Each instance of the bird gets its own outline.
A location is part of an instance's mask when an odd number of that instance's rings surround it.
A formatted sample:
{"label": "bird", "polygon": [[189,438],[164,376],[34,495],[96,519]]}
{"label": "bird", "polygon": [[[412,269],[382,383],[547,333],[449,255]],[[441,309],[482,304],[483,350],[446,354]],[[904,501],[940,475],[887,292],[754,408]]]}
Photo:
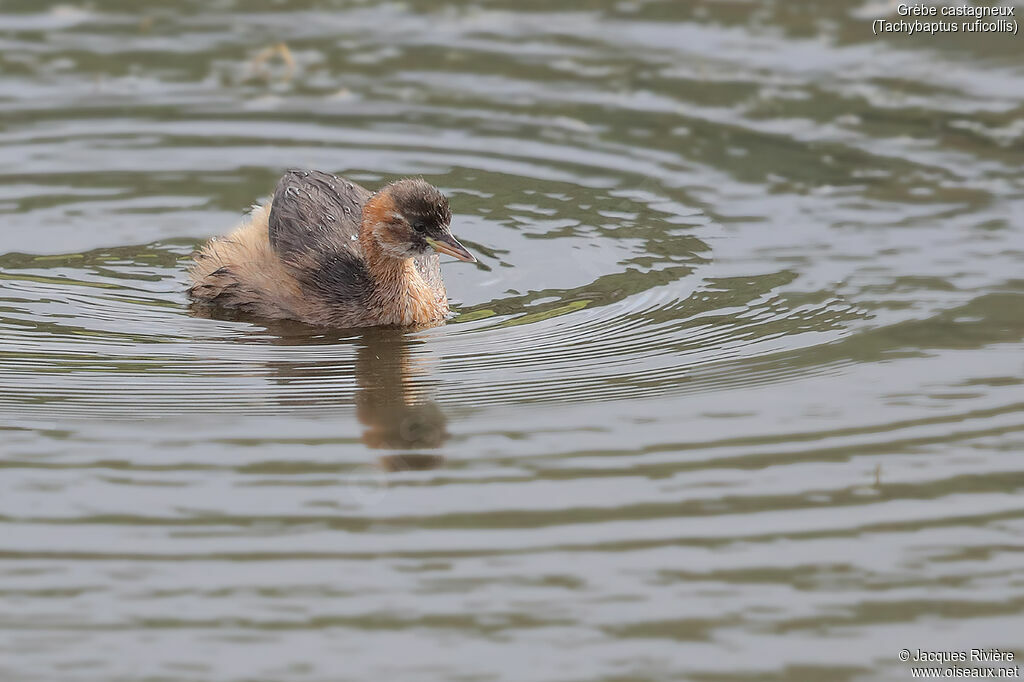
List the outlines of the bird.
{"label": "bird", "polygon": [[195,305],[205,308],[221,308],[265,318],[297,320],[312,325],[337,328],[431,326],[444,321],[450,312],[446,291],[440,272],[439,252],[473,264],[477,259],[452,235],[449,201],[437,188],[420,178],[400,179],[372,192],[352,181],[323,171],[292,169],[281,177],[269,202],[254,206],[248,217],[227,236],[212,239],[193,255],[188,293]]}

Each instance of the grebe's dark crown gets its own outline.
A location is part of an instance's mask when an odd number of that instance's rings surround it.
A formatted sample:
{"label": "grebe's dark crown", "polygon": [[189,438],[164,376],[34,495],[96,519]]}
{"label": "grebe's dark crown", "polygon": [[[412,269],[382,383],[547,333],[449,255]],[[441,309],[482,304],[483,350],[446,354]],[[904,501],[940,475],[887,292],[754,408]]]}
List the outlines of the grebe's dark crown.
{"label": "grebe's dark crown", "polygon": [[433,234],[445,230],[451,223],[451,213],[447,199],[438,189],[422,179],[403,179],[389,185],[385,189],[391,196],[396,210],[406,219],[410,226],[418,231]]}

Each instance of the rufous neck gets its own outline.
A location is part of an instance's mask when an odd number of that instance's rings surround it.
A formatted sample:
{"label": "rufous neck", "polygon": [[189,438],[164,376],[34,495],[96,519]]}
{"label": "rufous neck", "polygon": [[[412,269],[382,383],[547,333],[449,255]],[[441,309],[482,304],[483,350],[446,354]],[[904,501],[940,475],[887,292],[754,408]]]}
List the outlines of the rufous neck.
{"label": "rufous neck", "polygon": [[370,197],[364,205],[361,218],[359,237],[364,256],[371,271],[376,276],[386,278],[400,277],[406,271],[406,263],[409,259],[397,258],[386,252],[373,233],[382,226],[387,224],[392,220],[395,208],[393,200],[389,193],[385,190]]}
{"label": "rufous neck", "polygon": [[410,276],[415,274],[415,266],[412,258],[396,258],[386,253],[373,236],[372,229],[367,229],[365,222],[360,234],[360,243],[362,247],[364,258],[371,275],[377,280],[397,284],[406,283]]}

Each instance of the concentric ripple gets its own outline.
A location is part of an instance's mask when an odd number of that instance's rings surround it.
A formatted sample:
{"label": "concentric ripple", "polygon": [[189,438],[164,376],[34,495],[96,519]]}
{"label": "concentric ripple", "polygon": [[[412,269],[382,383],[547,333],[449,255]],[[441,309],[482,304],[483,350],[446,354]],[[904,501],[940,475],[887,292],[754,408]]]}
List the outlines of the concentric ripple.
{"label": "concentric ripple", "polygon": [[[44,417],[87,416],[147,418],[200,411],[280,411],[281,404],[316,410],[352,404],[362,368],[356,355],[361,344],[372,344],[378,332],[328,332],[298,324],[253,320],[214,321],[195,318],[182,292],[183,269],[192,245],[155,244],[56,256],[9,254],[3,258],[3,350],[0,406]],[[699,376],[724,382],[749,361],[841,338],[866,314],[834,294],[809,305],[789,306],[766,284],[697,276],[707,261],[704,243],[691,237],[683,243],[701,249],[661,269],[628,267],[573,288],[544,288],[513,295],[500,279],[501,269],[521,258],[529,269],[529,256],[485,256],[478,271],[448,277],[471,290],[496,289],[499,297],[471,305],[463,304],[448,326],[402,336],[403,352],[391,361],[434,365],[430,373],[439,402],[471,405],[616,400],[679,393]],[[566,270],[576,267],[570,247],[558,245],[544,255],[565,258]],[[292,370],[317,376],[315,383],[288,380]],[[588,277],[595,264],[587,263],[567,279]],[[309,389],[316,389],[318,400],[310,400]]]}
{"label": "concentric ripple", "polygon": [[[24,681],[475,680],[908,680],[898,649],[1019,648],[1024,596],[1020,452],[1024,449],[1024,285],[1020,216],[1024,215],[1024,82],[1019,43],[1005,36],[873,37],[869,24],[894,3],[681,2],[656,0],[426,2],[114,0],[88,4],[9,0],[0,5],[0,569],[0,679]],[[446,325],[420,331],[315,329],[296,323],[198,315],[184,295],[188,255],[208,237],[225,232],[294,165],[333,170],[372,187],[398,176],[422,175],[451,197],[455,230],[481,261],[442,265],[455,315]]]}

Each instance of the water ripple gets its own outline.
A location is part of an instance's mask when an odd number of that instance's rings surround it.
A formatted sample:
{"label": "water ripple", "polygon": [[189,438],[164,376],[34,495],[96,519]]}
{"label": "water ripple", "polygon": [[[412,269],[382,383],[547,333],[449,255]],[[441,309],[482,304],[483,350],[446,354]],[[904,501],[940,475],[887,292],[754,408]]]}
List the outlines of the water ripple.
{"label": "water ripple", "polygon": [[[1024,286],[1020,274],[1022,84],[1018,43],[974,36],[896,41],[872,37],[869,20],[892,12],[889,3],[741,3],[665,1],[428,3],[277,2],[113,0],[88,6],[8,0],[0,14],[0,336],[0,678],[21,680],[654,679],[903,679],[897,648],[1014,647],[1024,604],[1020,555]],[[416,332],[320,330],[293,323],[194,315],[184,294],[188,254],[206,239],[226,230],[292,166],[323,167],[373,187],[401,175],[421,175],[449,194],[458,231],[482,262],[442,266],[456,314],[446,325]]]}

